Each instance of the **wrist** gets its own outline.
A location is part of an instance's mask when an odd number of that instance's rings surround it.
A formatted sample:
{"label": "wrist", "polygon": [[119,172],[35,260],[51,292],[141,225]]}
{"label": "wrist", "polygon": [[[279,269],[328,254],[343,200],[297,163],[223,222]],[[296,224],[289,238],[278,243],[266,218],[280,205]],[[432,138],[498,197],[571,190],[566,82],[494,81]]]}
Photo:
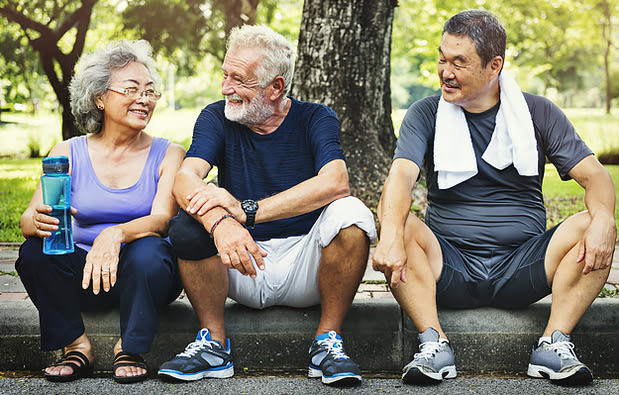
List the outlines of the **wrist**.
{"label": "wrist", "polygon": [[219,226],[222,221],[229,218],[234,219],[236,218],[231,214],[225,214],[222,216],[212,225],[209,233],[212,239],[214,234],[215,229]]}
{"label": "wrist", "polygon": [[103,230],[101,233],[105,233],[109,234],[112,238],[114,240],[120,243],[126,243],[124,231],[119,227],[117,226],[112,226]]}

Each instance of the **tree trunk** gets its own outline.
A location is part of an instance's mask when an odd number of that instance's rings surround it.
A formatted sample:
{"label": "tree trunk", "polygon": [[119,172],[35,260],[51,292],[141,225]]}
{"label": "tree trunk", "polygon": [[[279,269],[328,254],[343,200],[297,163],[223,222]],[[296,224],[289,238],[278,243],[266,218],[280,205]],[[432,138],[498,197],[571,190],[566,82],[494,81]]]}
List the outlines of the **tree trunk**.
{"label": "tree trunk", "polygon": [[256,18],[257,8],[260,0],[225,0],[221,2],[223,4],[226,17],[225,36],[228,37],[232,28],[246,24],[252,25],[255,24]]}
{"label": "tree trunk", "polygon": [[610,65],[609,63],[610,53],[612,46],[612,14],[609,2],[607,1],[601,1],[600,5],[602,9],[603,18],[601,22],[602,28],[602,33],[605,44],[604,57],[604,64],[606,88],[605,95],[606,114],[610,115],[611,111],[612,91],[612,82],[610,76]]}
{"label": "tree trunk", "polygon": [[375,207],[380,195],[382,185],[388,172],[396,141],[391,116],[390,81],[390,59],[392,24],[396,0],[305,0],[299,38],[295,77],[292,86],[293,97],[301,100],[322,103],[334,109],[341,122],[341,143],[347,159],[352,194],[362,199],[370,207]]}

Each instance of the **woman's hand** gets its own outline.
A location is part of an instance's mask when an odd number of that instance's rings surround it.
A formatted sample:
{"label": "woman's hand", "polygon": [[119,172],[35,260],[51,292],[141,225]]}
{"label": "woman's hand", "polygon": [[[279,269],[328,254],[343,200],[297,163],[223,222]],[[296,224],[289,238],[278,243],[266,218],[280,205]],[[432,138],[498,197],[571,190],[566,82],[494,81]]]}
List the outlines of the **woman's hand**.
{"label": "woman's hand", "polygon": [[82,285],[83,289],[87,289],[92,278],[93,293],[98,294],[100,290],[100,285],[103,284],[103,289],[106,293],[115,285],[117,278],[117,272],[120,250],[123,238],[123,233],[119,228],[111,226],[105,229],[98,235],[86,257],[86,262],[84,267]]}
{"label": "woman's hand", "polygon": [[[51,236],[53,231],[57,231],[58,229],[59,220],[56,218],[48,214],[52,212],[52,207],[48,205],[42,204],[36,205],[32,215],[32,222],[35,229],[35,232],[34,236],[37,237],[42,238]],[[77,213],[77,209],[71,207],[71,215],[75,215]]]}

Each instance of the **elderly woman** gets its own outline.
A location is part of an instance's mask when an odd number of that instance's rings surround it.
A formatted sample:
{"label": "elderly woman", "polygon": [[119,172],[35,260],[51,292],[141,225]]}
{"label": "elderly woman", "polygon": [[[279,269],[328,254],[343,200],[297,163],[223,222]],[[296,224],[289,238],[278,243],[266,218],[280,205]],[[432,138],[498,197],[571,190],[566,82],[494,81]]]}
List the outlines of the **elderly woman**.
{"label": "elderly woman", "polygon": [[58,220],[48,214],[53,210],[43,203],[40,183],[36,189],[29,205],[21,218],[21,230],[26,239],[20,250],[16,268],[31,299],[39,311],[42,350],[64,349],[64,358],[44,370],[49,381],[70,381],[90,375],[95,357],[92,344],[85,332],[81,310],[99,310],[120,306],[120,338],[114,348],[113,378],[120,383],[136,382],[148,378],[148,371],[141,354],[149,351],[158,326],[160,310],[178,296],[181,289],[175,256],[167,240],[168,222],[178,209],[170,191],[174,176],[184,156],[183,148],[164,139],[150,136],[145,131],[161,95],[156,89],[161,81],[155,69],[150,46],[146,41],[129,42],[124,39],[84,58],[70,87],[72,110],[79,126],[90,134],[56,144],[49,154],[55,156],[67,156],[70,162],[72,211],[75,253],[63,255],[43,255],[42,239],[58,229]]}

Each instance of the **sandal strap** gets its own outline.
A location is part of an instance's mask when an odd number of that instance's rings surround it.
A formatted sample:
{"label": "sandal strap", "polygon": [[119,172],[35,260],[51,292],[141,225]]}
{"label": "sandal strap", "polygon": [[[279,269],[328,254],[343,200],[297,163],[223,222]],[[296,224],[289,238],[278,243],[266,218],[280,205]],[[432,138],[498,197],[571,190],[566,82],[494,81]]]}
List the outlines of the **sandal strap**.
{"label": "sandal strap", "polygon": [[118,368],[128,366],[133,366],[145,369],[147,370],[147,366],[143,358],[140,354],[135,354],[123,351],[122,351],[115,355],[114,359],[113,368],[114,372]]}
{"label": "sandal strap", "polygon": [[69,366],[75,369],[86,368],[90,368],[90,362],[86,356],[86,355],[79,351],[72,351],[67,353],[58,361],[50,366],[54,367],[55,366]]}

